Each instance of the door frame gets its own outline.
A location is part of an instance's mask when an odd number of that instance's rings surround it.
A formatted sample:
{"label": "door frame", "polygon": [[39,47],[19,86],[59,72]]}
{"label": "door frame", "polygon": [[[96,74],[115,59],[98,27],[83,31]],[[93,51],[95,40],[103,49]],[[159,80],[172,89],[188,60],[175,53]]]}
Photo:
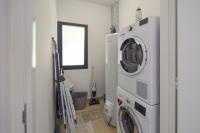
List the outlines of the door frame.
{"label": "door frame", "polygon": [[27,84],[25,96],[25,103],[27,107],[27,115],[26,119],[27,123],[27,133],[34,133],[34,128],[33,111],[34,110],[33,105],[33,93],[32,93],[34,88],[33,85],[34,81],[33,83],[34,78],[33,77],[34,73],[34,69],[32,63],[33,57],[32,51],[33,53],[33,31],[34,13],[35,0],[25,0],[24,2],[25,8],[24,6],[26,12],[25,17],[25,34],[26,32],[25,43],[27,44],[26,47],[27,50],[26,51],[27,58],[26,59],[26,70],[27,68],[26,75],[26,80]]}
{"label": "door frame", "polygon": [[161,35],[160,42],[160,132],[163,133],[177,133],[177,0],[161,0],[161,24],[160,29],[161,27],[160,34]]}

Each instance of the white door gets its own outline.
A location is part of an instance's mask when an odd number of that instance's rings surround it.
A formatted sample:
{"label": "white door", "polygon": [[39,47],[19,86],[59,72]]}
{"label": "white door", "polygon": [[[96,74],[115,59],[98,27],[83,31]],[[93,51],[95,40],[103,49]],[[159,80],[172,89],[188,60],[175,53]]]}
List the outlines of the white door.
{"label": "white door", "polygon": [[200,77],[200,58],[199,60],[200,54],[200,19],[199,15],[200,5],[200,1],[198,0],[178,0],[178,133],[200,133]]}
{"label": "white door", "polygon": [[[27,110],[30,110],[30,106],[31,100],[29,96],[31,91],[31,63],[32,33],[31,31],[32,29],[31,0],[19,0],[15,1],[11,0],[0,0],[0,10],[1,19],[0,28],[1,32],[0,59],[1,64],[0,69],[0,95],[1,99],[0,106],[1,111],[0,112],[0,133],[24,133],[30,129],[31,129],[31,125],[25,126],[25,122],[23,123],[23,112],[26,104]],[[31,115],[28,111],[26,120],[31,120]],[[24,117],[25,119],[25,112]]]}

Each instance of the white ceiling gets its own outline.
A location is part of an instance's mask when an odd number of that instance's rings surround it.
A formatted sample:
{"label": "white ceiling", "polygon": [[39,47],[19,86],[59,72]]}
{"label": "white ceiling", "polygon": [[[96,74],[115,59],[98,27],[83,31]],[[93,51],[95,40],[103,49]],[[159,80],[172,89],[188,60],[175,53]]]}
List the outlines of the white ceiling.
{"label": "white ceiling", "polygon": [[90,2],[103,5],[110,6],[117,0],[78,0],[81,1]]}

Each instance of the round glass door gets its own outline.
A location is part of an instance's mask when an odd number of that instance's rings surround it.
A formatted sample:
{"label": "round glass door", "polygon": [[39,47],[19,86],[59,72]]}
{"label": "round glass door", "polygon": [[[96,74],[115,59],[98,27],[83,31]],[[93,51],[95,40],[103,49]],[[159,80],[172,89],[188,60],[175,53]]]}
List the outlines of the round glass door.
{"label": "round glass door", "polygon": [[118,113],[119,123],[121,132],[124,133],[142,133],[141,126],[140,127],[139,122],[136,117],[128,108],[122,107],[121,107]]}
{"label": "round glass door", "polygon": [[144,67],[147,60],[146,53],[147,51],[144,44],[138,39],[134,38],[130,38],[126,40],[122,43],[122,45],[120,49],[122,53],[121,56],[121,60],[120,62],[123,69],[128,73],[132,74],[136,74],[140,72],[143,68]]}

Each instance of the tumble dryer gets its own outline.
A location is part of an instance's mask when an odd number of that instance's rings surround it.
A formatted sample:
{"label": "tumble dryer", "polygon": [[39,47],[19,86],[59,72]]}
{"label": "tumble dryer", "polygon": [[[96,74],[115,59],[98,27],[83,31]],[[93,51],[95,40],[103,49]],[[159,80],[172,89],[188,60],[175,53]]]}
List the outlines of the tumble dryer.
{"label": "tumble dryer", "polygon": [[132,95],[131,95],[123,89],[119,88],[118,89],[117,93],[118,97],[118,102],[117,111],[118,115],[117,120],[117,124],[118,128],[117,129],[117,133],[160,133],[159,124],[159,105],[156,105],[152,106],[144,102],[138,98]]}
{"label": "tumble dryer", "polygon": [[118,86],[124,89],[131,94],[135,95],[138,98],[151,105],[159,104],[159,88],[160,84],[159,79],[160,79],[159,74],[160,69],[159,64],[160,56],[159,52],[160,46],[159,48],[160,43],[159,22],[159,17],[148,17],[127,27],[120,32],[119,32],[118,55]]}

